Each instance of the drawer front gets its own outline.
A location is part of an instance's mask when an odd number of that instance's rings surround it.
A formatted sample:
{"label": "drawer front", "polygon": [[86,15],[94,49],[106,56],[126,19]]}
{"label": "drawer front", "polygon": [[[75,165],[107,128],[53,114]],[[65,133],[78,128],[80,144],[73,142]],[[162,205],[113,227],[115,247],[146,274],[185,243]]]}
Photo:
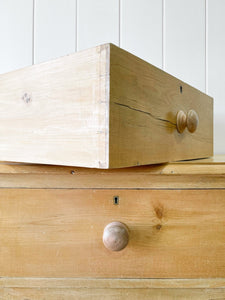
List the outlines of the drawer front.
{"label": "drawer front", "polygon": [[213,99],[176,78],[123,50],[111,45],[110,50],[110,107],[109,130],[109,167],[114,168],[139,165],[144,165],[172,161],[208,157],[213,155]]}
{"label": "drawer front", "polygon": [[[0,193],[0,277],[6,276],[33,277],[99,277],[174,278],[225,277],[225,190],[100,190],[91,190],[33,189],[2,189]],[[111,251],[104,246],[102,238],[105,225],[118,220],[127,226],[129,234],[129,243],[122,251]],[[114,196],[118,196],[116,205]]]}

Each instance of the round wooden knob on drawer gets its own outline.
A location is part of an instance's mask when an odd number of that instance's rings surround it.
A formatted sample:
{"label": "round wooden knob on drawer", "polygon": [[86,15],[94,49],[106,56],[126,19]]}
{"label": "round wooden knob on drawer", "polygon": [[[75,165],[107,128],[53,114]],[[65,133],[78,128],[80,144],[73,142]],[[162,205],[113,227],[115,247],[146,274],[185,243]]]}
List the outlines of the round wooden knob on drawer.
{"label": "round wooden knob on drawer", "polygon": [[111,222],[113,223],[109,223],[104,229],[103,236],[103,242],[106,248],[112,251],[119,251],[123,249],[127,246],[129,239],[129,234],[128,229],[126,225],[120,222]]}
{"label": "round wooden knob on drawer", "polygon": [[195,132],[198,126],[199,121],[198,114],[193,110],[189,110],[187,114],[187,127],[189,132],[191,133]]}
{"label": "round wooden knob on drawer", "polygon": [[177,127],[177,131],[180,133],[182,133],[185,129],[187,125],[187,117],[185,113],[181,110],[177,113],[177,121],[176,123]]}

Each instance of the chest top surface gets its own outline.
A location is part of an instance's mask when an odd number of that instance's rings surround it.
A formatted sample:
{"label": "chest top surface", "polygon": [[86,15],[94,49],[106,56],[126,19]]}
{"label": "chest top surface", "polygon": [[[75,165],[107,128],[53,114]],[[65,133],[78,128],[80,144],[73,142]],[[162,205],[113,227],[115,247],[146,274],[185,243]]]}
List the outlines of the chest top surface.
{"label": "chest top surface", "polygon": [[215,188],[225,188],[225,155],[218,155],[207,159],[176,162],[170,163],[126,168],[105,170],[74,167],[68,167],[48,165],[41,165],[1,162],[0,165],[0,188],[68,188],[109,189],[119,189],[123,188],[128,189],[164,189]]}

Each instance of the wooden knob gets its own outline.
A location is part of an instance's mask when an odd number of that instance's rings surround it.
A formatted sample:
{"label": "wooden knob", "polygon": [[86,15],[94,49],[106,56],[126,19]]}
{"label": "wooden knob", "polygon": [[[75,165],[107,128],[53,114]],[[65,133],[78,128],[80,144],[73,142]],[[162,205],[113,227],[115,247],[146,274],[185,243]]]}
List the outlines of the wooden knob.
{"label": "wooden knob", "polygon": [[177,131],[180,133],[182,133],[185,129],[187,125],[187,118],[185,113],[181,110],[177,113],[177,121],[176,126],[177,124]]}
{"label": "wooden knob", "polygon": [[103,237],[103,242],[106,248],[112,251],[119,251],[123,249],[127,246],[129,239],[129,234],[128,229],[126,225],[120,222],[113,222],[109,224],[104,228]]}
{"label": "wooden knob", "polygon": [[189,110],[187,114],[187,127],[190,133],[191,131],[191,133],[195,132],[198,126],[199,121],[198,114],[193,110]]}

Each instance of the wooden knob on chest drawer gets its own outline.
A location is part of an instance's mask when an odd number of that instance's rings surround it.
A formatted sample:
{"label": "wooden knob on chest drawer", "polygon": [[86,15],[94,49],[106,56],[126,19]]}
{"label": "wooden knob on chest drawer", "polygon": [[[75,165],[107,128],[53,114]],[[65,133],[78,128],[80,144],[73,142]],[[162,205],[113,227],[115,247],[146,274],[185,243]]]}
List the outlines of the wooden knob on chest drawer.
{"label": "wooden knob on chest drawer", "polygon": [[106,248],[112,251],[119,251],[123,249],[127,246],[129,239],[129,234],[128,229],[126,225],[120,222],[111,222],[113,223],[109,223],[104,229],[103,236],[103,242]]}
{"label": "wooden knob on chest drawer", "polygon": [[177,113],[177,124],[176,122],[177,127],[177,131],[180,133],[182,133],[185,129],[187,125],[187,117],[185,113],[181,110]]}
{"label": "wooden knob on chest drawer", "polygon": [[196,110],[189,110],[187,114],[187,127],[190,133],[191,131],[191,133],[195,132],[198,126],[199,121],[198,114],[194,111]]}
{"label": "wooden knob on chest drawer", "polygon": [[187,116],[181,109],[177,114],[177,120],[176,127],[177,125],[177,130],[180,134],[181,133],[185,130],[186,126],[188,130],[191,133],[195,132],[198,126],[199,121],[198,114],[193,110],[189,110],[187,114]]}

